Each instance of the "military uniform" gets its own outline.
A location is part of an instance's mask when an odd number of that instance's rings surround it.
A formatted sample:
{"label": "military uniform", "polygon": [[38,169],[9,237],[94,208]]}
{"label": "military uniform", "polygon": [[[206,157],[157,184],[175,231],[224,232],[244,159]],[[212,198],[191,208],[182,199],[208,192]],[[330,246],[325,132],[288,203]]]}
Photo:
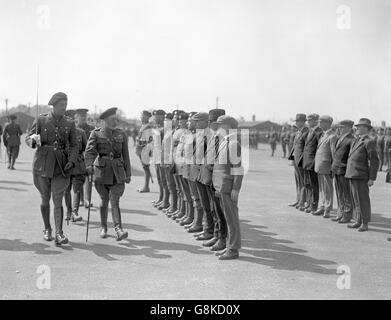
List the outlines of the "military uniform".
{"label": "military uniform", "polygon": [[[68,243],[68,239],[63,234],[62,228],[63,222],[63,214],[62,201],[64,193],[70,182],[70,172],[65,169],[71,169],[77,161],[78,149],[76,130],[74,122],[66,116],[58,117],[53,113],[40,115],[33,124],[26,138],[26,143],[33,148],[37,148],[33,161],[33,176],[34,184],[41,194],[41,211],[45,228],[44,233],[44,239],[48,241],[52,240],[50,220],[50,198],[52,197],[54,205],[54,216],[56,236],[55,235],[56,244],[59,245]],[[63,93],[56,93],[48,103],[54,106],[61,101],[67,100],[67,96]]]}
{"label": "military uniform", "polygon": [[[3,136],[3,142],[6,148],[8,156],[8,160],[9,164],[8,169],[14,169],[14,165],[17,158],[18,158],[20,145],[20,138],[23,133],[20,127],[20,125],[14,122],[11,122],[6,124],[4,129]],[[16,116],[11,115],[10,118],[11,120],[15,120]]]}
{"label": "military uniform", "polygon": [[276,131],[272,130],[269,135],[269,141],[271,148],[271,156],[273,157],[275,152],[278,138],[278,135]]}
{"label": "military uniform", "polygon": [[384,129],[381,129],[381,131],[378,136],[376,142],[377,149],[379,158],[379,171],[382,171],[385,157],[384,151],[385,145],[385,140]]}
{"label": "military uniform", "polygon": [[[89,138],[85,152],[85,164],[89,171],[93,166],[93,180],[97,191],[101,199],[101,202],[99,207],[101,220],[101,238],[107,237],[107,227],[108,205],[110,200],[112,212],[112,218],[118,241],[125,238],[129,235],[122,230],[121,216],[119,204],[120,198],[123,194],[125,189],[125,182],[130,182],[131,170],[128,146],[128,140],[124,131],[118,128],[111,129],[104,127],[93,130]],[[102,113],[100,118],[105,119],[110,116],[115,115],[117,108],[111,108]]]}
{"label": "military uniform", "polygon": [[[232,259],[238,258],[241,245],[241,237],[239,216],[238,201],[233,198],[234,193],[238,194],[240,191],[244,172],[241,163],[241,148],[239,139],[236,133],[226,134],[220,141],[218,151],[215,160],[212,177],[213,185],[216,191],[216,195],[220,200],[221,205],[227,225],[226,250],[219,253],[221,260]],[[234,118],[226,116],[221,116],[217,119],[217,123],[228,123],[232,129],[237,129],[237,123]],[[234,151],[236,151],[236,160],[232,156]]]}
{"label": "military uniform", "polygon": [[[148,123],[143,123],[140,129],[136,138],[136,154],[139,158],[141,162],[144,173],[144,184],[143,188],[139,188],[137,191],[141,193],[148,192],[150,191],[149,186],[149,182],[151,178],[150,165],[149,163],[150,159],[151,148],[150,148],[152,140],[152,131],[153,127],[151,123],[147,122]],[[153,115],[148,111],[142,111],[142,115],[147,117],[148,119]]]}
{"label": "military uniform", "polygon": [[[74,167],[71,171],[69,188],[68,186],[64,196],[67,209],[67,215],[66,220],[72,220],[72,222],[77,222],[82,220],[82,218],[78,213],[80,204],[80,200],[81,192],[83,189],[83,185],[86,179],[87,174],[84,159],[84,153],[86,146],[87,142],[87,138],[84,130],[77,127],[76,129],[76,133],[78,148],[78,156]],[[69,110],[68,116],[73,118],[73,110]],[[71,191],[73,191],[73,203],[72,200]]]}

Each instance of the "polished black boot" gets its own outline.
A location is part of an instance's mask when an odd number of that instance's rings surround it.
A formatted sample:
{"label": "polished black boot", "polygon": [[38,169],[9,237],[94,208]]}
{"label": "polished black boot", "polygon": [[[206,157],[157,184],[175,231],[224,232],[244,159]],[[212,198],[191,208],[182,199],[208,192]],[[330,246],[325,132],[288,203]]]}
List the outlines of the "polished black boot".
{"label": "polished black boot", "polygon": [[[43,219],[44,225],[44,229],[45,227],[44,234],[45,232],[45,231],[49,231],[51,236],[52,227],[51,229],[50,220],[50,206],[45,206],[41,205],[40,207],[41,213]],[[50,236],[49,238],[45,239],[45,234],[44,236],[44,240],[49,241],[53,240],[54,239]],[[49,239],[51,240],[48,240]]]}
{"label": "polished black boot", "polygon": [[54,210],[55,230],[56,230],[55,235],[55,244],[58,246],[65,244],[66,244],[69,242],[68,240],[63,233],[62,226],[63,228],[63,218],[64,220],[63,213],[63,208],[61,207],[59,208],[55,208]]}
{"label": "polished black boot", "polygon": [[116,234],[116,240],[119,241],[120,241],[127,238],[128,236],[128,232],[124,231],[122,228],[121,217],[120,208],[118,207],[112,207],[112,214],[113,222]]}

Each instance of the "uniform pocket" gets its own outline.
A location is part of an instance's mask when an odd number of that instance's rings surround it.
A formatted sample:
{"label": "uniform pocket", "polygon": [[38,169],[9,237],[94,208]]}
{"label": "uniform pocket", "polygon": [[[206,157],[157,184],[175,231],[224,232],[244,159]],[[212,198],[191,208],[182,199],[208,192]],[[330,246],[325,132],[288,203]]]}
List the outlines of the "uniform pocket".
{"label": "uniform pocket", "polygon": [[103,160],[105,159],[97,158],[94,163],[94,181],[100,181],[103,179],[104,175],[105,168],[106,166],[106,162]]}
{"label": "uniform pocket", "polygon": [[125,182],[126,178],[126,175],[124,165],[122,162],[118,162],[117,165],[117,179],[119,183],[121,183]]}
{"label": "uniform pocket", "polygon": [[41,146],[36,152],[33,167],[33,169],[42,172],[40,171],[44,171],[45,168],[48,151],[46,148],[42,148]]}

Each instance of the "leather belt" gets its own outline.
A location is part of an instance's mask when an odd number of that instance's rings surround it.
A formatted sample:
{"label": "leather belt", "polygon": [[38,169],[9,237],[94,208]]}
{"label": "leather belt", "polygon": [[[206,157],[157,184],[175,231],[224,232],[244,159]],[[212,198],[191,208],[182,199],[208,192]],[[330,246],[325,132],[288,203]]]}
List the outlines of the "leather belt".
{"label": "leather belt", "polygon": [[99,157],[102,158],[110,159],[111,160],[121,158],[121,155],[111,153],[109,154],[99,154]]}

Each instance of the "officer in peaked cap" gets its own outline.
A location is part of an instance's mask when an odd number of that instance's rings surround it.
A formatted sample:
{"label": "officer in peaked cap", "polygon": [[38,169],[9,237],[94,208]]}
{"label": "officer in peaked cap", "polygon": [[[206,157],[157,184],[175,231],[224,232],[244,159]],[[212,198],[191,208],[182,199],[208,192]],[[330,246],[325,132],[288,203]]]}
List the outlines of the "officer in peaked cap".
{"label": "officer in peaked cap", "polygon": [[[15,170],[14,166],[19,154],[20,142],[20,138],[23,133],[20,126],[16,121],[17,117],[15,114],[9,116],[10,122],[5,125],[3,133],[2,132],[3,138],[3,142],[6,148],[7,153],[8,157],[8,169]],[[1,136],[1,131],[0,134]],[[0,141],[1,143],[1,138]]]}
{"label": "officer in peaked cap", "polygon": [[101,202],[99,207],[101,220],[101,238],[107,238],[107,227],[108,205],[110,200],[112,212],[112,216],[117,242],[128,237],[128,233],[122,229],[121,215],[119,201],[125,190],[125,183],[130,183],[131,177],[131,169],[128,145],[128,140],[125,132],[121,129],[117,128],[118,119],[116,114],[117,108],[110,108],[102,113],[99,118],[104,121],[102,127],[93,130],[88,140],[85,155],[85,161],[88,174],[93,174],[93,179],[95,183],[95,187],[101,199]]}
{"label": "officer in peaked cap", "polygon": [[68,240],[63,233],[62,226],[64,217],[62,203],[63,196],[70,183],[70,172],[77,162],[78,152],[78,147],[76,130],[74,122],[68,117],[64,115],[67,107],[67,96],[60,92],[53,95],[48,104],[53,106],[52,112],[40,115],[33,124],[26,138],[26,143],[33,148],[37,148],[33,162],[33,170],[34,184],[41,195],[41,212],[45,228],[44,233],[44,240],[49,241],[53,240],[50,222],[50,198],[53,198],[54,208],[55,236],[55,241],[56,245],[68,244]]}

